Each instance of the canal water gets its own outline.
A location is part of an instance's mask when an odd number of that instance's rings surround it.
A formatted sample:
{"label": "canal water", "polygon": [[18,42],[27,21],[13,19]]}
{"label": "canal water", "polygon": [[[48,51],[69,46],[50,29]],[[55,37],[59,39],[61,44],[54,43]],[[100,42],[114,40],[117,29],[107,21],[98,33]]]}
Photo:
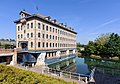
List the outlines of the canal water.
{"label": "canal water", "polygon": [[95,67],[96,67],[97,73],[105,74],[116,75],[120,75],[120,61],[116,62],[114,61],[102,60],[98,60],[89,58],[75,57],[71,57],[71,58],[58,62],[51,64],[48,65],[49,67],[50,68],[62,70],[70,72],[78,73],[81,74],[88,75],[90,74],[92,69]]}

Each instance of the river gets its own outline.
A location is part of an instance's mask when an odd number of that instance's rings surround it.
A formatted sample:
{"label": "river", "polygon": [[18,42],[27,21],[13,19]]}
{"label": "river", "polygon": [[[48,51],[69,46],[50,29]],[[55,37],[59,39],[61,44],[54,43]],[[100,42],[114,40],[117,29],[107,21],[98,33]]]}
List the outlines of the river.
{"label": "river", "polygon": [[82,74],[87,75],[89,75],[91,71],[95,66],[96,68],[94,76],[94,80],[97,82],[94,84],[120,84],[120,61],[116,61],[100,60],[94,59],[86,57],[74,57],[72,58],[71,58],[67,60],[62,61],[57,63],[55,63],[51,65],[48,66],[51,68],[58,69],[70,72]]}

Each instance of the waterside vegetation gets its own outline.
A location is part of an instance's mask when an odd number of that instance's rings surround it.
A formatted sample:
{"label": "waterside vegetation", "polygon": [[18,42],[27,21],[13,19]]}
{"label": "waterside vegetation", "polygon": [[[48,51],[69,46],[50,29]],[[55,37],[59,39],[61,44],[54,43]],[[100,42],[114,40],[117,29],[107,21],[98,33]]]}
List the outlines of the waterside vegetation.
{"label": "waterside vegetation", "polygon": [[78,52],[82,54],[79,55],[87,56],[92,58],[101,59],[106,59],[113,60],[117,61],[120,60],[120,36],[118,34],[112,33],[106,33],[108,34],[103,34],[97,38],[93,41],[88,41],[90,42],[86,45],[82,45],[82,46],[79,44],[77,45],[83,47],[84,49],[85,50],[80,50],[80,47],[78,47]]}

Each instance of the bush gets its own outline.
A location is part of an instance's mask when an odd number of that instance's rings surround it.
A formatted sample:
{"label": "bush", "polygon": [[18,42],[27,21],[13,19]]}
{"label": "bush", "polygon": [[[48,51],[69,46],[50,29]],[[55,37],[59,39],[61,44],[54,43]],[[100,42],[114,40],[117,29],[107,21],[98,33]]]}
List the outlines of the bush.
{"label": "bush", "polygon": [[97,59],[101,59],[101,57],[97,55],[92,55],[89,57]]}
{"label": "bush", "polygon": [[1,65],[0,66],[0,84],[76,84],[71,82],[66,82],[66,81],[50,77],[46,75],[38,74],[33,72],[20,69],[15,68],[11,66]]}
{"label": "bush", "polygon": [[117,61],[118,59],[119,61],[119,57],[115,56],[116,57],[112,57],[109,59]]}

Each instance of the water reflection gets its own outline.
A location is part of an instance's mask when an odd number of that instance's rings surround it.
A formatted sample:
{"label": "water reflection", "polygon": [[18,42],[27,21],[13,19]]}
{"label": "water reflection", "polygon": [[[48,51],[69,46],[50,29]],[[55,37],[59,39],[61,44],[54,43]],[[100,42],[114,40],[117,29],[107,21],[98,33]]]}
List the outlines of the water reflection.
{"label": "water reflection", "polygon": [[97,73],[108,74],[116,75],[120,75],[119,72],[120,74],[120,62],[118,61],[119,62],[104,60],[99,60],[88,58],[74,57],[75,58],[71,58],[67,60],[62,60],[64,61],[59,62],[49,65],[50,68],[62,70],[72,72],[83,74],[88,75],[90,74],[92,68],[95,67],[96,67]]}
{"label": "water reflection", "polygon": [[114,75],[120,75],[120,61],[113,61],[103,60],[99,60],[88,58],[84,58],[85,65],[86,64],[88,65],[88,69],[89,68],[93,66],[98,68],[96,68],[97,73],[105,74]]}

